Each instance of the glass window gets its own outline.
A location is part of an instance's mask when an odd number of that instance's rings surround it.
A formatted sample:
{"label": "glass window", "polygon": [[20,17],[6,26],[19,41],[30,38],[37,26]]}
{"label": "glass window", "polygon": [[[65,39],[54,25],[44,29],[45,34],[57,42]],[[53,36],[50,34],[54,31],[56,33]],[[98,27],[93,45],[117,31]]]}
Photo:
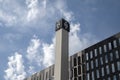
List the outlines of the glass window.
{"label": "glass window", "polygon": [[120,70],[120,62],[117,62],[117,66],[119,72]]}
{"label": "glass window", "polygon": [[111,73],[110,72],[109,66],[107,64],[106,69],[107,74]]}
{"label": "glass window", "polygon": [[81,80],[81,76],[80,77],[79,75],[78,80]]}
{"label": "glass window", "polygon": [[112,72],[115,72],[115,67],[113,62],[112,65]]}
{"label": "glass window", "polygon": [[117,43],[115,39],[113,42],[114,49],[115,48],[117,47]]}
{"label": "glass window", "polygon": [[114,75],[113,78],[113,80],[117,80],[116,75]]}
{"label": "glass window", "polygon": [[102,74],[103,77],[104,75],[104,67],[101,68]]}
{"label": "glass window", "polygon": [[77,80],[77,78],[74,78],[74,80]]}
{"label": "glass window", "polygon": [[100,57],[100,61],[101,65],[103,65],[103,61],[102,57]]}
{"label": "glass window", "polygon": [[88,72],[87,75],[87,80],[90,80],[90,76]]}
{"label": "glass window", "polygon": [[108,63],[108,57],[109,56],[105,55],[105,63]]}
{"label": "glass window", "polygon": [[100,77],[99,72],[99,70],[96,70],[97,78],[99,78]]}
{"label": "glass window", "polygon": [[80,76],[81,72],[81,66],[78,66],[78,73]]}
{"label": "glass window", "polygon": [[108,76],[108,80],[111,80],[110,76],[109,78]]}
{"label": "glass window", "polygon": [[47,80],[48,76],[48,72],[46,72],[46,80]]}
{"label": "glass window", "polygon": [[98,59],[95,60],[96,67],[98,67]]}
{"label": "glass window", "polygon": [[94,66],[93,61],[93,59],[91,62],[91,69],[93,69],[93,64]]}
{"label": "glass window", "polygon": [[90,56],[91,60],[93,57],[93,53],[94,52],[90,51]]}
{"label": "glass window", "polygon": [[111,42],[108,43],[109,49],[110,51],[112,48]]}
{"label": "glass window", "polygon": [[92,80],[94,80],[94,71],[92,71]]}
{"label": "glass window", "polygon": [[115,52],[116,56],[115,54],[117,60],[118,58],[119,60],[119,54],[117,49]]}
{"label": "glass window", "polygon": [[99,53],[102,54],[102,47],[99,47]]}
{"label": "glass window", "polygon": [[87,67],[87,72],[89,69],[89,62],[86,63]]}
{"label": "glass window", "polygon": [[73,68],[71,71],[71,75],[70,73],[71,77],[73,77]]}
{"label": "glass window", "polygon": [[97,49],[94,49],[95,55],[96,57],[97,55]]}
{"label": "glass window", "polygon": [[88,60],[88,53],[86,53],[86,60]]}
{"label": "glass window", "polygon": [[109,53],[110,55],[110,61],[113,61],[113,53]]}
{"label": "glass window", "polygon": [[78,60],[78,65],[80,65],[81,61],[81,57],[79,55]]}
{"label": "glass window", "polygon": [[78,65],[77,64],[76,58],[74,58],[74,66]]}
{"label": "glass window", "polygon": [[119,39],[119,46],[120,44],[120,37]]}
{"label": "glass window", "polygon": [[74,77],[78,76],[77,75],[77,68],[74,68]]}
{"label": "glass window", "polygon": [[104,52],[107,52],[107,48],[105,44],[104,47]]}

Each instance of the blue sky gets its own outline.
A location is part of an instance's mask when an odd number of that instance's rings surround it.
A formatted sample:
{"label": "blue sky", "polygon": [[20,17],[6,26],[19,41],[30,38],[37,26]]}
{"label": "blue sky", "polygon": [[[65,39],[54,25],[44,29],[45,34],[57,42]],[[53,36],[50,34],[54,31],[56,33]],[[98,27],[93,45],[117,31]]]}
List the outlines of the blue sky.
{"label": "blue sky", "polygon": [[70,51],[69,49],[70,55],[71,55],[93,44],[106,38],[119,32],[120,32],[120,0],[0,0],[0,80],[21,80],[25,77],[31,75],[36,72],[40,71],[40,70],[53,64],[54,62],[54,56],[55,34],[55,22],[59,20],[60,18],[64,18],[69,21],[71,25],[70,40]]}

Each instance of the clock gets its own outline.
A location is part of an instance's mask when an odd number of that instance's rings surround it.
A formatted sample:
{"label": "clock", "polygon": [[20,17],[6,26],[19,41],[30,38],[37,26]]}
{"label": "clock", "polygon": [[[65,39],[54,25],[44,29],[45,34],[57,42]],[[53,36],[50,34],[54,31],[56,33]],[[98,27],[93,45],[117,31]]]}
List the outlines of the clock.
{"label": "clock", "polygon": [[62,18],[62,19],[57,22],[56,23],[56,31],[61,30],[59,29],[63,29],[69,32],[70,31],[70,27],[69,24],[66,20]]}
{"label": "clock", "polygon": [[58,22],[56,22],[56,31],[60,29],[61,28],[61,24],[60,21]]}
{"label": "clock", "polygon": [[66,30],[69,26],[68,22],[64,22],[64,27]]}
{"label": "clock", "polygon": [[60,28],[60,22],[57,22],[56,24],[56,28]]}
{"label": "clock", "polygon": [[68,22],[64,20],[63,24],[63,28],[67,31],[69,32],[70,30],[69,23]]}

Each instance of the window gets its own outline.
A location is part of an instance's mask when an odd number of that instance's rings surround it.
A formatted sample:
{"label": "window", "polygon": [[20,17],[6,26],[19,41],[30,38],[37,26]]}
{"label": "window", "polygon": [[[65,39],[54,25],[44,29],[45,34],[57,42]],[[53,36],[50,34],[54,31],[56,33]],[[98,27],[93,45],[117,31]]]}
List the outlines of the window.
{"label": "window", "polygon": [[93,59],[91,62],[91,69],[93,69]]}
{"label": "window", "polygon": [[81,72],[81,66],[78,66],[78,73],[80,76]]}
{"label": "window", "polygon": [[78,58],[78,65],[80,65],[81,61],[80,55]]}
{"label": "window", "polygon": [[99,53],[102,54],[102,47],[99,47]]}
{"label": "window", "polygon": [[77,74],[77,68],[74,68],[74,75],[76,78]]}
{"label": "window", "polygon": [[51,74],[53,77],[54,73],[54,65],[51,70]]}
{"label": "window", "polygon": [[112,72],[115,72],[115,67],[113,62],[112,65]]}
{"label": "window", "polygon": [[104,67],[101,68],[102,74],[103,77],[104,75]]}
{"label": "window", "polygon": [[119,39],[119,46],[120,44],[120,37]]}
{"label": "window", "polygon": [[74,80],[77,80],[77,78],[74,78]]}
{"label": "window", "polygon": [[74,58],[74,66],[78,65],[77,64],[76,58]]}
{"label": "window", "polygon": [[107,52],[107,48],[105,44],[104,47],[104,52]]}
{"label": "window", "polygon": [[81,80],[81,76],[80,77],[79,75],[78,80]]}
{"label": "window", "polygon": [[108,76],[108,80],[111,80],[110,76],[109,78]]}
{"label": "window", "polygon": [[117,68],[119,72],[120,70],[120,62],[117,62]]}
{"label": "window", "polygon": [[112,48],[112,46],[110,42],[108,43],[109,49],[110,51]]}
{"label": "window", "polygon": [[83,80],[87,79],[86,78],[84,74],[83,76]]}
{"label": "window", "polygon": [[39,79],[41,80],[42,77],[41,76],[39,72]]}
{"label": "window", "polygon": [[110,55],[110,61],[113,61],[113,53],[109,53]]}
{"label": "window", "polygon": [[101,65],[103,65],[103,61],[102,57],[100,57],[100,61]]}
{"label": "window", "polygon": [[92,71],[92,80],[94,80],[94,71]]}
{"label": "window", "polygon": [[43,72],[42,79],[44,80],[45,77],[44,74]]}
{"label": "window", "polygon": [[82,69],[83,73],[84,73],[86,69],[84,64],[83,62]]}
{"label": "window", "polygon": [[46,72],[46,80],[47,80],[48,76],[48,72]]}
{"label": "window", "polygon": [[88,72],[87,75],[87,80],[90,80],[90,77]]}
{"label": "window", "polygon": [[97,78],[99,78],[100,77],[99,72],[99,70],[96,70]]}
{"label": "window", "polygon": [[88,60],[88,53],[86,53],[86,60]]}
{"label": "window", "polygon": [[110,72],[109,66],[107,64],[106,69],[107,74],[111,73]]}
{"label": "window", "polygon": [[113,80],[117,80],[116,75],[114,75],[113,78]]}
{"label": "window", "polygon": [[117,49],[115,52],[116,59],[119,59],[119,54]]}
{"label": "window", "polygon": [[97,49],[95,49],[94,52],[95,52],[95,56],[97,56]]}
{"label": "window", "polygon": [[98,67],[98,59],[95,60],[96,67]]}
{"label": "window", "polygon": [[73,76],[73,69],[72,69],[70,74],[72,79]]}
{"label": "window", "polygon": [[105,63],[108,63],[108,57],[109,56],[105,55]]}
{"label": "window", "polygon": [[114,49],[115,48],[117,47],[117,43],[115,39],[113,42]]}
{"label": "window", "polygon": [[90,56],[91,60],[93,57],[93,53],[94,52],[90,51]]}
{"label": "window", "polygon": [[87,67],[86,65],[87,68],[87,72],[89,69],[89,62],[86,63]]}

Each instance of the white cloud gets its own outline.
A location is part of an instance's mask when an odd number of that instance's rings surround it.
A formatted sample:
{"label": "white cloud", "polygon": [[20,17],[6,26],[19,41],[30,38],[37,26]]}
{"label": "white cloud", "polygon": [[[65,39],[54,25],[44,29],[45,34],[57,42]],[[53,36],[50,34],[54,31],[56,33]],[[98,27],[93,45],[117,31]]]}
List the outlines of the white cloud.
{"label": "white cloud", "polygon": [[[80,23],[71,23],[71,29],[69,37],[70,41],[69,42],[70,48],[69,53],[70,51],[70,55],[82,50],[86,48],[97,41],[97,40],[94,36],[89,33],[85,33],[80,35]],[[73,42],[74,42],[74,43],[73,44]],[[71,45],[71,43],[72,43],[72,44]]]}
{"label": "white cloud", "polygon": [[[46,5],[47,1],[45,0],[22,0],[24,1],[15,0],[9,1],[11,0],[3,0],[2,2],[1,0],[0,7],[1,5],[0,10],[0,20],[2,23],[3,24],[7,26],[7,27],[10,26],[19,27],[15,25],[19,24],[20,27],[21,25],[23,29],[24,27],[28,28],[30,28],[26,26],[29,26],[29,24],[33,24],[35,22],[39,22],[37,21],[39,18],[39,20],[43,19],[43,16],[45,21],[46,7]],[[40,22],[42,21],[38,21]],[[37,25],[36,27],[38,27]]]}
{"label": "white cloud", "polygon": [[3,0],[0,0],[1,3]]}
{"label": "white cloud", "polygon": [[[49,44],[45,43],[41,41],[39,41],[41,40],[37,38],[37,36],[35,36],[35,38],[34,36],[32,40],[31,38],[30,44],[27,49],[27,53],[26,56],[27,58],[30,62],[30,66],[33,66],[32,67],[32,73],[34,70],[33,69],[34,65],[32,65],[33,63],[40,67],[47,67],[53,64],[54,58],[54,40],[53,43]],[[30,73],[31,71],[31,67],[30,68]]]}
{"label": "white cloud", "polygon": [[54,52],[55,48],[54,49],[55,45],[55,40],[53,38],[53,43],[49,44],[45,43],[43,43],[43,49],[44,55],[43,64],[46,68],[47,67],[53,64],[54,62],[54,58],[55,50]]}
{"label": "white cloud", "polygon": [[[20,27],[21,25],[21,28],[24,28],[24,27],[28,29],[31,27],[44,28],[48,27],[49,24],[52,24],[47,22],[52,21],[59,17],[63,17],[65,15],[66,15],[65,17],[68,21],[71,17],[73,16],[71,16],[72,12],[68,12],[66,8],[65,3],[63,0],[62,1],[60,0],[55,1],[57,0],[55,0],[51,2],[50,0],[25,0],[21,1],[15,0],[11,1],[7,0],[4,0],[2,4],[1,2],[0,4],[2,7],[0,9],[0,14],[2,14],[1,19],[1,20],[3,23],[4,24],[11,24],[6,26],[11,26],[18,27],[18,23]],[[50,25],[49,27],[51,27]],[[18,29],[17,27],[16,29]],[[25,30],[27,29],[23,29]]]}
{"label": "white cloud", "polygon": [[23,62],[22,55],[16,52],[13,56],[9,57],[8,58],[9,62],[8,60],[8,67],[5,71],[5,77],[4,75],[5,80],[23,80],[25,78],[26,74],[25,70],[24,72],[24,67]]}
{"label": "white cloud", "polygon": [[[70,35],[69,40],[70,38],[69,42],[69,46],[70,46],[69,52],[70,54],[74,54],[78,49],[79,47],[80,49],[81,42],[79,38],[78,33],[80,30],[80,24],[78,23],[76,24],[71,24],[71,29],[69,37]],[[73,44],[71,44],[72,42]],[[74,42],[75,43],[73,43],[73,42]]]}
{"label": "white cloud", "polygon": [[27,59],[31,62],[29,63],[35,63],[39,65],[40,66],[41,66],[41,62],[43,59],[41,52],[41,45],[42,45],[39,39],[38,39],[35,35],[33,39],[31,39],[30,44],[27,49],[27,54],[26,55]]}
{"label": "white cloud", "polygon": [[34,66],[30,66],[29,65],[28,70],[27,72],[31,74],[34,74],[35,72],[35,67]]}
{"label": "white cloud", "polygon": [[33,20],[33,19],[37,18],[39,12],[38,5],[38,0],[26,0],[26,2],[28,9],[27,17],[27,21]]}
{"label": "white cloud", "polygon": [[[10,26],[15,23],[16,19],[16,17],[12,15],[9,15],[4,12],[0,10],[0,21],[1,19],[3,23],[1,23],[1,25],[5,25]],[[3,24],[4,23],[6,24]]]}

